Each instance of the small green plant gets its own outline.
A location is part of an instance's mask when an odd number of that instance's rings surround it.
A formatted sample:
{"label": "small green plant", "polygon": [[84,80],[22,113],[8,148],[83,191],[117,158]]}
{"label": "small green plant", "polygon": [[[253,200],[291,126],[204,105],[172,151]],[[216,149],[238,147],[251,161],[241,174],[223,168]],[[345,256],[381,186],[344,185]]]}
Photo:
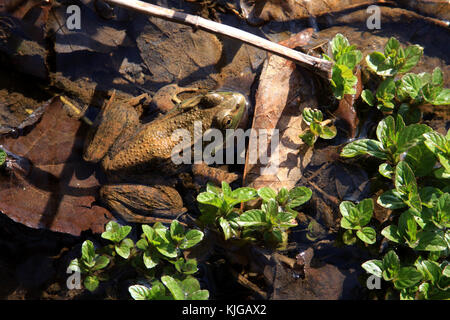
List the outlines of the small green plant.
{"label": "small green plant", "polygon": [[332,39],[331,44],[332,58],[324,54],[323,58],[327,60],[335,62],[332,71],[332,77],[330,81],[332,91],[335,97],[340,100],[344,97],[345,94],[355,94],[356,92],[355,86],[358,80],[353,71],[363,58],[362,51],[356,50],[356,46],[350,44],[347,38],[341,34],[338,34]]}
{"label": "small green plant", "polygon": [[[285,188],[281,188],[278,193],[268,187],[261,188],[257,191],[252,188],[239,188],[233,191],[224,181],[221,189],[208,183],[206,192],[201,193],[197,198],[202,214],[200,220],[218,229],[222,230],[225,240],[232,238],[256,242],[264,241],[266,245],[273,247],[282,246],[286,244],[287,238],[287,229],[297,225],[295,219],[298,213],[293,209],[308,201],[313,193],[307,187],[296,187],[289,191]],[[258,195],[262,200],[260,209],[253,209],[243,212],[239,209],[235,207],[238,203],[258,199]]]}
{"label": "small green plant", "polygon": [[371,227],[366,226],[372,218],[374,206],[372,199],[364,199],[356,205],[349,201],[343,201],[340,205],[340,211],[342,215],[341,223],[341,227],[347,230],[343,235],[344,244],[352,244],[356,242],[356,239],[353,232],[356,231],[356,235],[359,239],[368,244],[374,244],[376,241],[376,231]]}
{"label": "small green plant", "polygon": [[420,257],[415,261],[414,265],[402,265],[398,256],[392,249],[384,255],[382,260],[373,259],[365,262],[362,266],[367,272],[387,281],[391,281],[396,289],[400,291],[400,298],[405,300],[420,299],[450,299],[450,269],[447,261],[440,264],[434,261],[425,260]]}
{"label": "small green plant", "polygon": [[114,249],[117,254],[126,260],[130,256],[131,250],[134,246],[134,242],[130,239],[126,238],[132,229],[131,226],[121,226],[117,223],[111,220],[106,226],[105,232],[102,233],[101,237],[110,241],[113,242]]}
{"label": "small green plant", "polygon": [[199,243],[203,238],[203,233],[198,230],[190,230],[186,233],[184,227],[175,220],[171,224],[170,229],[165,226],[161,223],[155,223],[153,227],[146,225],[142,225],[143,233],[140,240],[136,244],[137,248],[141,250],[144,264],[146,268],[151,269],[157,266],[164,261],[170,262],[178,272],[186,274],[194,274],[197,270],[197,264],[195,260],[185,260],[181,255],[181,250],[189,249]]}
{"label": "small green plant", "polygon": [[[432,74],[426,73],[414,74],[416,73],[408,73],[419,61],[423,53],[423,48],[417,45],[411,45],[404,50],[396,38],[390,38],[385,47],[384,53],[374,51],[365,58],[369,69],[383,79],[374,95],[371,90],[366,89],[363,91],[361,97],[369,106],[375,106],[384,113],[391,113],[398,107],[398,111],[404,118],[407,123],[414,123],[419,121],[421,116],[417,106],[426,103],[434,105],[445,105],[450,104],[450,89],[443,88],[443,74],[439,67],[435,68]],[[405,73],[401,78],[396,79],[395,76]]]}
{"label": "small green plant", "polygon": [[370,139],[362,139],[356,140],[346,145],[341,152],[341,156],[349,158],[365,154],[373,156],[387,162],[380,165],[379,170],[380,174],[388,178],[392,178],[393,168],[400,160],[403,154],[406,153],[405,160],[415,170],[417,175],[421,176],[425,175],[431,171],[436,161],[435,157],[424,144],[425,138],[424,133],[433,132],[431,128],[423,124],[413,124],[406,126],[401,116],[397,114],[396,121],[391,115],[379,122],[376,132],[378,140]]}
{"label": "small green plant", "polygon": [[99,281],[108,279],[108,274],[113,272],[114,268],[134,267],[135,271],[145,279],[139,284],[129,287],[129,291],[134,299],[178,299],[182,297],[179,290],[182,290],[184,299],[207,299],[209,295],[208,290],[200,290],[200,284],[193,276],[198,270],[197,261],[193,259],[185,259],[182,251],[191,248],[203,240],[203,232],[193,229],[187,231],[178,221],[173,220],[169,228],[160,223],[156,223],[152,226],[142,225],[141,239],[134,244],[133,240],[126,238],[132,230],[130,226],[121,226],[113,221],[108,223],[101,237],[113,243],[96,250],[90,240],[85,241],[82,246],[82,258],[71,260],[70,269],[81,273],[85,278],[83,284],[90,291],[95,291],[99,285]]}
{"label": "small green plant", "polygon": [[239,217],[240,209],[235,208],[236,205],[245,202],[256,199],[258,196],[257,192],[254,188],[244,187],[232,190],[228,183],[222,181],[222,188],[219,188],[209,183],[207,185],[206,191],[201,193],[197,196],[197,201],[200,205],[199,208],[202,213],[200,220],[205,224],[214,226],[221,229],[226,240],[239,235],[239,226],[237,222]]}
{"label": "small green plant", "polygon": [[93,243],[89,240],[85,240],[82,245],[82,253],[81,258],[72,260],[69,266],[69,269],[75,272],[79,272],[85,276],[83,281],[84,287],[90,291],[95,291],[99,284],[99,280],[104,278],[98,275],[101,273],[99,271],[107,267],[111,260],[107,256],[96,254]]}
{"label": "small green plant", "polygon": [[207,300],[209,297],[209,292],[206,290],[201,290],[198,280],[191,276],[187,277],[182,280],[166,275],[161,277],[161,281],[157,280],[153,281],[150,285],[134,285],[129,287],[129,291],[134,300]]}
{"label": "small green plant", "polygon": [[366,62],[370,69],[380,76],[385,77],[394,76],[399,73],[404,73],[410,71],[419,61],[423,54],[423,48],[418,45],[413,45],[409,46],[405,49],[402,48],[398,40],[392,37],[387,42],[384,49],[384,53],[378,52],[376,51],[370,54],[366,58]]}
{"label": "small green plant", "polygon": [[319,137],[325,139],[333,139],[336,135],[337,131],[335,125],[327,126],[332,121],[328,120],[323,121],[323,115],[321,111],[316,109],[305,108],[302,113],[304,122],[309,125],[309,129],[308,129],[303,133],[300,136],[301,139],[310,146],[313,146]]}

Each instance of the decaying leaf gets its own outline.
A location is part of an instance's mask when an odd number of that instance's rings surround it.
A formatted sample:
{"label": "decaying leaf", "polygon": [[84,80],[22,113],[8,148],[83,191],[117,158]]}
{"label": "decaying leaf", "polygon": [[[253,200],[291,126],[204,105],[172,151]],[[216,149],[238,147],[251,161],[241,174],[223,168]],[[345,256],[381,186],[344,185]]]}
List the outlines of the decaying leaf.
{"label": "decaying leaf", "polygon": [[[302,130],[302,111],[305,107],[316,108],[317,104],[314,92],[313,76],[293,63],[275,55],[270,55],[265,63],[261,74],[259,86],[256,96],[255,111],[252,128],[257,133],[259,141],[268,140],[266,151],[258,147],[258,141],[250,141],[248,149],[244,174],[244,184],[257,188],[268,186],[278,190],[282,187],[291,189],[302,176],[302,167],[306,166],[311,155],[303,141],[298,137]],[[312,29],[308,29],[281,43],[286,46],[293,48],[307,44],[312,34]],[[273,129],[279,130],[278,148],[276,144],[277,139],[269,132]],[[251,159],[259,151],[260,160],[255,164]],[[268,155],[268,162],[262,160],[261,154]],[[263,135],[263,129],[268,130],[267,139]],[[279,151],[271,154],[270,149]]]}
{"label": "decaying leaf", "polygon": [[94,233],[102,232],[105,224],[113,217],[104,207],[94,204],[100,183],[97,178],[96,166],[85,162],[81,159],[85,127],[81,122],[67,116],[58,99],[53,99],[47,108],[40,122],[26,135],[16,138],[4,136],[0,137],[0,143],[10,154],[7,169],[0,173],[0,211],[15,221],[34,228],[45,228],[55,231],[78,235],[83,231],[91,229]]}

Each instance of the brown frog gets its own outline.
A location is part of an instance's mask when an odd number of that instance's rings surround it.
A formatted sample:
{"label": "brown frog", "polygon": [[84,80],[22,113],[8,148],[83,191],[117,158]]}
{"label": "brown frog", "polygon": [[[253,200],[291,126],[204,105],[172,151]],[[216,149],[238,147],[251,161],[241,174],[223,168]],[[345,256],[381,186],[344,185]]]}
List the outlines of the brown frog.
{"label": "brown frog", "polygon": [[221,130],[237,128],[247,111],[247,103],[245,98],[241,93],[215,91],[194,96],[178,103],[169,111],[165,114],[148,123],[141,123],[140,115],[134,107],[137,101],[127,104],[110,101],[95,119],[92,132],[88,135],[83,156],[86,161],[100,163],[107,176],[108,183],[100,188],[100,194],[102,201],[124,219],[129,222],[147,223],[158,221],[168,222],[186,211],[181,197],[174,187],[176,180],[177,174],[185,170],[187,165],[175,165],[171,159],[172,150],[180,141],[172,139],[172,133],[177,129],[185,129],[190,133],[193,146],[194,142],[194,121],[201,121],[203,133],[210,128],[216,128]]}

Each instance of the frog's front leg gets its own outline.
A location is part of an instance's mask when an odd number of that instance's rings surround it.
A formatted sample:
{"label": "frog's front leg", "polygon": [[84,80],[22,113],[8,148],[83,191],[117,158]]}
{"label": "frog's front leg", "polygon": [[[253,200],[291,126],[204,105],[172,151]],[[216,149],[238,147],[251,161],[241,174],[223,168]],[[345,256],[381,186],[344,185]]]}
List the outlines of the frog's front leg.
{"label": "frog's front leg", "polygon": [[99,162],[106,154],[113,144],[117,143],[122,138],[128,137],[130,135],[134,132],[140,123],[139,120],[139,114],[134,107],[143,98],[143,95],[126,102],[113,102],[113,96],[109,101],[96,118],[94,122],[94,127],[88,134],[85,145],[83,159],[90,162]]}
{"label": "frog's front leg", "polygon": [[149,223],[162,222],[169,223],[187,211],[183,206],[183,202],[181,197],[177,191],[172,187],[163,185],[148,186],[139,184],[122,183],[120,184],[111,184],[103,186],[100,190],[100,195],[105,204],[115,211],[121,217],[128,222],[133,223]]}
{"label": "frog's front leg", "polygon": [[185,87],[187,88],[180,87],[175,84],[171,84],[165,86],[158,90],[152,98],[152,103],[151,101],[152,106],[162,113],[166,113],[172,109],[182,101],[178,98],[178,94],[185,92],[194,92],[200,90],[197,88],[193,88]]}

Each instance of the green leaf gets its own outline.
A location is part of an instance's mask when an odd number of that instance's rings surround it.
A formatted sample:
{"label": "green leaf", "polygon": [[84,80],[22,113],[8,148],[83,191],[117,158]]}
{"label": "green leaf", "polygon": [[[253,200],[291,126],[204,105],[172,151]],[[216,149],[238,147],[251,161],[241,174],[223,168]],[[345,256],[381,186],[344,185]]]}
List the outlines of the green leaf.
{"label": "green leaf", "polygon": [[333,55],[336,61],[339,57],[341,52],[344,51],[345,48],[350,46],[349,42],[346,37],[339,33],[335,35],[331,42],[331,48]]}
{"label": "green leaf", "polygon": [[143,262],[147,269],[151,269],[158,265],[160,259],[156,253],[146,250],[143,254]]}
{"label": "green leaf", "polygon": [[178,242],[182,241],[185,237],[185,232],[184,228],[177,220],[173,220],[170,227],[170,235],[171,239],[172,239],[178,243]]}
{"label": "green leaf", "polygon": [[412,73],[408,73],[402,77],[400,90],[401,90],[407,93],[412,99],[416,99],[419,95],[422,85],[421,80],[418,75]]}
{"label": "green leaf", "polygon": [[415,177],[422,177],[428,175],[433,169],[436,162],[436,158],[434,154],[426,147],[424,143],[419,143],[408,150],[404,159],[409,166],[410,166],[414,173]]}
{"label": "green leaf", "polygon": [[0,148],[0,167],[3,166],[6,161],[7,154],[6,153],[3,149]]}
{"label": "green leaf", "polygon": [[289,193],[287,189],[288,188],[282,187],[279,191],[275,199],[280,205],[284,205],[288,199]]}
{"label": "green leaf", "polygon": [[446,138],[442,135],[435,131],[430,131],[432,132],[428,132],[423,135],[425,139],[424,144],[428,147],[430,151],[437,155],[440,154],[446,154],[448,151],[448,143]]}
{"label": "green leaf", "polygon": [[190,295],[190,300],[208,300],[209,298],[209,292],[206,290],[198,290]]}
{"label": "green leaf", "polygon": [[375,276],[380,278],[382,277],[382,273],[383,263],[381,260],[369,260],[362,264],[362,268],[368,272],[369,273],[375,275]]}
{"label": "green leaf", "polygon": [[125,259],[128,259],[129,255],[130,257],[131,250],[134,246],[134,244],[132,240],[128,238],[126,239],[124,239],[120,244],[115,246],[115,250],[119,256],[120,256]]}
{"label": "green leaf", "polygon": [[422,274],[413,267],[402,267],[399,271],[397,276],[394,280],[394,286],[399,290],[411,287],[417,284],[422,278]]}
{"label": "green leaf", "polygon": [[417,235],[417,224],[414,217],[409,211],[404,211],[400,216],[398,226],[398,233],[408,240],[409,243],[413,243],[416,241]]}
{"label": "green leaf", "polygon": [[353,232],[350,228],[343,233],[342,239],[344,243],[344,244],[348,245],[352,245],[356,242],[357,238],[353,235]]}
{"label": "green leaf", "polygon": [[134,300],[150,300],[151,298],[151,296],[150,289],[145,286],[141,285],[133,285],[128,288],[128,290],[130,294]]}
{"label": "green leaf", "polygon": [[161,280],[166,287],[168,288],[175,300],[185,300],[186,298],[185,293],[184,293],[182,288],[180,282],[170,276],[166,275],[161,277]]}
{"label": "green leaf", "polygon": [[376,133],[378,140],[382,142],[383,148],[383,149],[387,149],[388,148],[396,142],[396,138],[395,121],[393,117],[389,116],[380,121],[377,127]]}
{"label": "green leaf", "polygon": [[376,51],[366,56],[366,62],[369,68],[374,72],[378,74],[378,70],[379,68],[385,60],[387,58],[380,52],[376,52]]}
{"label": "green leaf", "polygon": [[390,250],[383,258],[383,278],[387,281],[392,279],[395,278],[398,273],[400,269],[400,261],[396,253],[392,250]]}
{"label": "green leaf", "polygon": [[420,272],[421,272],[422,276],[425,280],[430,281],[433,285],[437,283],[438,283],[439,280],[441,275],[441,269],[438,263],[432,261],[424,260],[419,260],[415,265]]}
{"label": "green leaf", "polygon": [[444,89],[442,89],[432,103],[434,105],[446,105],[450,104],[450,89],[446,88]]}
{"label": "green leaf", "polygon": [[419,232],[417,236],[418,240],[418,243],[414,250],[429,251],[440,251],[445,250],[447,249],[447,245],[443,237],[439,234],[434,232],[422,231],[423,232]]}
{"label": "green leaf", "polygon": [[296,187],[292,189],[291,189],[288,194],[288,202],[286,206],[288,208],[294,208],[304,204],[305,203],[310,200],[311,196],[312,196],[312,192],[309,188],[305,187]]}
{"label": "green leaf", "polygon": [[160,254],[161,253],[164,256],[170,258],[176,258],[178,255],[177,249],[175,245],[171,243],[163,243],[159,245],[156,248]]}
{"label": "green leaf", "polygon": [[92,275],[88,275],[84,280],[84,282],[83,283],[85,288],[91,292],[95,291],[97,288],[99,284],[99,280],[98,280],[97,276]]}
{"label": "green leaf", "polygon": [[230,224],[224,217],[220,217],[219,219],[219,223],[221,227],[224,234],[225,241],[231,238],[232,236],[232,232]]}
{"label": "green leaf", "polygon": [[197,200],[199,203],[211,205],[215,207],[220,209],[222,207],[222,203],[223,201],[219,198],[217,194],[208,192],[202,192],[197,196]]}
{"label": "green leaf", "polygon": [[347,158],[354,157],[359,155],[368,154],[376,157],[383,160],[387,160],[387,155],[382,146],[381,142],[375,140],[369,139],[361,139],[352,142],[346,145],[342,150],[340,155]]}
{"label": "green leaf", "polygon": [[239,202],[244,202],[252,200],[258,197],[258,193],[257,192],[254,188],[248,187],[241,187],[232,191],[232,197],[236,199]]}
{"label": "green leaf", "polygon": [[397,146],[398,148],[397,153],[401,153],[405,151],[414,145],[424,140],[425,139],[423,135],[425,133],[432,131],[432,129],[426,125],[422,124],[411,124],[398,132]]}
{"label": "green leaf", "polygon": [[313,146],[317,139],[317,136],[309,130],[307,130],[302,134],[298,136],[304,141],[302,142],[304,142],[311,147]]}
{"label": "green leaf", "polygon": [[232,191],[230,186],[226,181],[222,181],[222,191],[224,196],[228,197],[232,197],[231,193]]}
{"label": "green leaf", "polygon": [[337,99],[341,100],[345,94],[356,94],[356,89],[354,88],[357,83],[357,78],[353,74],[352,70],[348,68],[348,67],[344,65],[334,64],[332,71],[332,77],[331,82],[332,90],[334,95]]}
{"label": "green leaf", "polygon": [[433,71],[431,81],[434,86],[442,86],[444,82],[442,70],[438,67],[436,67]]}
{"label": "green leaf", "polygon": [[68,270],[74,271],[75,272],[82,272],[82,269],[79,261],[78,258],[74,258],[76,259],[71,260],[70,264],[69,262]]}
{"label": "green leaf", "polygon": [[402,243],[403,241],[403,239],[398,231],[398,227],[394,225],[389,225],[382,230],[381,234],[387,239],[396,243]]}
{"label": "green leaf", "polygon": [[288,228],[292,227],[297,226],[297,222],[295,220],[295,215],[291,213],[283,212],[279,212],[276,218],[277,220],[278,226],[282,228]]}
{"label": "green leaf", "polygon": [[321,137],[319,138],[330,140],[328,139],[333,139],[336,135],[337,134],[337,130],[335,126],[321,126],[322,129],[319,135]]}
{"label": "green leaf", "polygon": [[95,249],[93,243],[89,240],[87,240],[83,242],[82,247],[82,258],[88,267],[93,267],[95,263],[94,259],[95,257]]}
{"label": "green leaf", "polygon": [[147,225],[142,225],[142,229],[144,234],[148,241],[150,243],[153,245],[159,245],[162,241],[163,240],[159,238],[157,234],[153,228]]}
{"label": "green leaf", "polygon": [[369,106],[374,106],[376,101],[375,98],[375,97],[371,91],[367,89],[364,89],[361,94],[361,97],[365,103],[366,102]]}
{"label": "green leaf", "polygon": [[373,200],[369,198],[370,199],[365,199],[359,202],[356,207],[358,211],[359,219],[359,224],[360,226],[364,226],[369,223],[372,217],[374,207]]}
{"label": "green leaf", "polygon": [[341,54],[337,60],[336,61],[337,64],[344,65],[350,69],[351,70],[353,70],[357,64],[358,65],[360,63],[363,57],[361,52],[358,50],[353,50]]}
{"label": "green leaf", "polygon": [[262,187],[264,188],[260,188],[257,192],[258,194],[263,200],[267,202],[268,201],[271,199],[275,199],[277,195],[277,194],[272,188],[268,187]]}
{"label": "green leaf", "polygon": [[381,82],[381,83],[378,88],[376,94],[376,98],[377,96],[378,100],[382,101],[385,106],[387,102],[393,100],[395,96],[396,90],[396,86],[395,82],[393,78],[388,78]]}
{"label": "green leaf", "polygon": [[241,226],[248,227],[263,226],[267,225],[267,223],[264,211],[257,209],[252,209],[245,212],[239,217],[238,224]]}
{"label": "green leaf", "polygon": [[357,231],[356,235],[364,242],[370,244],[374,244],[376,241],[376,233],[374,229],[370,227],[365,227],[360,230]]}
{"label": "green leaf", "polygon": [[186,295],[190,295],[199,290],[200,290],[200,284],[198,280],[193,277],[188,277],[182,281],[181,282],[181,286]]}
{"label": "green leaf", "polygon": [[394,181],[396,190],[403,195],[409,195],[410,193],[417,194],[418,192],[416,179],[412,170],[409,166],[405,161],[400,161],[397,166],[395,172],[395,176]]}
{"label": "green leaf", "polygon": [[309,125],[314,122],[318,122],[319,123],[323,121],[323,115],[321,111],[317,109],[314,109],[306,107],[307,108],[304,108],[302,112],[303,120]]}
{"label": "green leaf", "polygon": [[423,54],[423,47],[422,47],[418,45],[411,45],[413,46],[408,46],[405,50],[405,62],[400,67],[398,71],[400,73],[404,73],[409,71],[418,63],[421,58]]}
{"label": "green leaf", "polygon": [[407,206],[402,199],[401,194],[397,192],[399,191],[392,189],[394,190],[389,190],[385,192],[377,199],[377,203],[383,207],[386,208],[394,210],[396,209],[403,208]]}
{"label": "green leaf", "polygon": [[387,163],[382,163],[379,167],[379,169],[378,170],[381,175],[389,179],[392,179],[393,173],[394,175],[394,170],[392,166]]}
{"label": "green leaf", "polygon": [[192,247],[196,245],[201,241],[202,241],[204,234],[199,230],[192,229],[194,230],[190,230],[186,233],[185,237],[182,242],[181,242],[179,247],[184,250]]}
{"label": "green leaf", "polygon": [[386,44],[384,52],[385,56],[396,55],[397,55],[398,49],[400,48],[400,44],[398,40],[396,38],[392,37],[391,37]]}
{"label": "green leaf", "polygon": [[158,236],[159,238],[163,240],[163,242],[168,243],[170,242],[170,233],[169,229],[160,222],[158,222],[153,225],[153,229]]}
{"label": "green leaf", "polygon": [[345,229],[356,229],[360,227],[359,220],[359,213],[357,208],[352,202],[348,201],[344,201],[342,202],[341,202],[339,207],[341,213],[343,217],[341,220],[341,227]]}

